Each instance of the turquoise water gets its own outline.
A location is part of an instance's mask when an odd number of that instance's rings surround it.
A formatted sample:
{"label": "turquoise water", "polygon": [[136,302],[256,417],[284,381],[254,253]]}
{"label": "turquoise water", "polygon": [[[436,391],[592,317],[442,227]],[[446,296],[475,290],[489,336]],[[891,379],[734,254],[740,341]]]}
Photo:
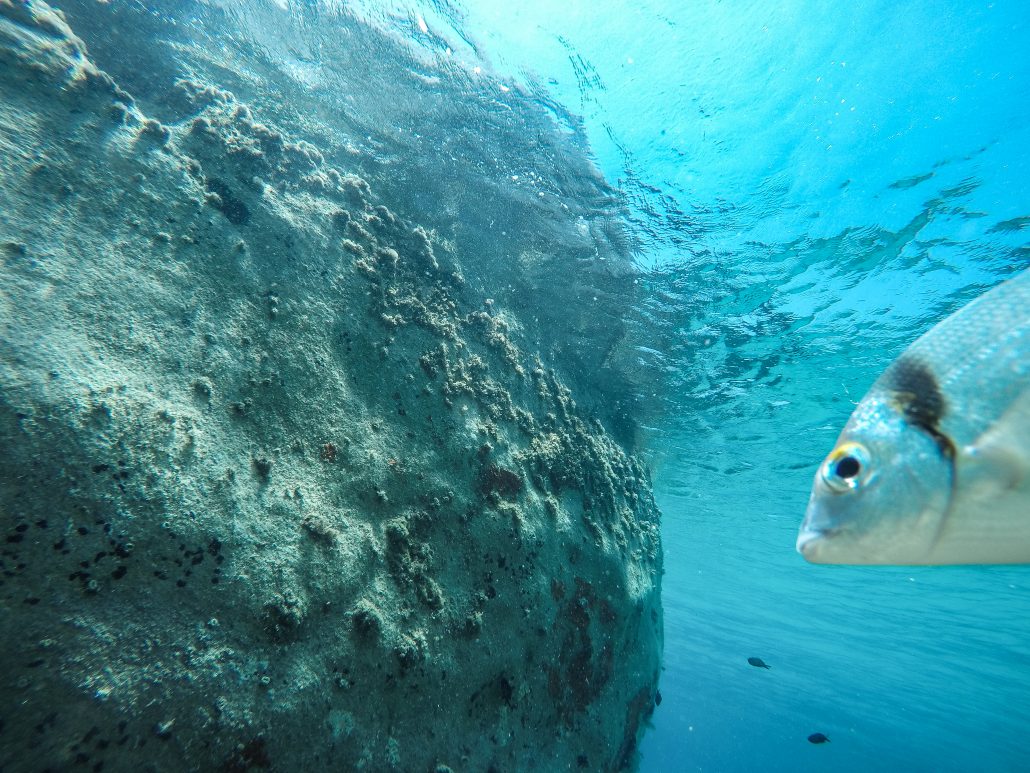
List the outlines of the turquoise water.
{"label": "turquoise water", "polygon": [[[391,17],[396,25],[457,26],[468,45],[497,68],[579,115],[599,166],[630,200],[652,292],[640,315],[640,358],[668,381],[650,395],[664,403],[654,427],[657,495],[664,514],[666,648],[663,699],[643,748],[643,771],[827,770],[1026,770],[1030,764],[1024,733],[1030,722],[1030,569],[1015,567],[852,568],[807,566],[792,548],[815,468],[866,387],[906,345],[950,311],[1030,263],[1030,56],[1030,7],[1018,2],[837,2],[553,3],[441,3]],[[832,743],[813,746],[805,738],[817,730]],[[748,656],[761,656],[772,669],[751,668]]]}

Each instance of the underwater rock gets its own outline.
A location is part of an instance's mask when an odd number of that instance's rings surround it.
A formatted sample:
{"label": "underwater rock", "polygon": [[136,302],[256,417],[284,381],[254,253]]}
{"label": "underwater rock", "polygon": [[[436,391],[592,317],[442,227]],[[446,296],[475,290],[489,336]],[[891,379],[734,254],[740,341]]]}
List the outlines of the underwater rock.
{"label": "underwater rock", "polygon": [[[348,16],[337,18],[340,67],[323,77],[347,79],[353,99],[343,108],[284,71],[267,49],[230,36],[214,6],[193,6],[187,23],[171,24],[182,5],[67,2],[61,9],[0,1],[0,255],[0,660],[0,769],[142,770],[402,770],[633,769],[637,742],[654,707],[662,644],[658,515],[647,474],[630,441],[628,403],[609,413],[596,364],[616,343],[610,322],[633,291],[628,257],[611,227],[570,254],[581,212],[612,213],[618,206],[578,149],[529,98],[512,88],[498,120],[496,83],[479,96],[462,73],[440,69],[432,92],[415,85],[411,56],[391,38]],[[473,163],[432,176],[437,199],[418,187],[433,156],[393,143],[393,127],[415,119],[426,135],[441,131],[440,113],[428,102],[463,105],[476,129],[474,153],[497,158],[498,168]],[[563,208],[502,184],[516,163],[561,194]],[[466,189],[519,225],[497,241],[462,198]],[[588,251],[607,260],[566,285],[544,280],[552,270],[571,274]],[[583,283],[597,281],[613,292],[598,294],[596,325],[577,300]],[[274,30],[296,22],[270,4],[253,3],[257,15],[279,13]],[[499,248],[527,257],[501,265]],[[412,118],[411,94],[427,109]]]}

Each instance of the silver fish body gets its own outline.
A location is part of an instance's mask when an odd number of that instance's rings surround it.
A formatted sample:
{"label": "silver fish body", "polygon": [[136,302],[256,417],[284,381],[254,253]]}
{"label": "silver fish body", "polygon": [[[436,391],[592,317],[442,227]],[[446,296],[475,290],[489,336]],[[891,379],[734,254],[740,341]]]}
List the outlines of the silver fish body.
{"label": "silver fish body", "polygon": [[918,339],[883,373],[857,407],[817,473],[796,549],[810,562],[838,564],[959,564],[1030,563],[1030,273],[1028,269],[971,302]]}

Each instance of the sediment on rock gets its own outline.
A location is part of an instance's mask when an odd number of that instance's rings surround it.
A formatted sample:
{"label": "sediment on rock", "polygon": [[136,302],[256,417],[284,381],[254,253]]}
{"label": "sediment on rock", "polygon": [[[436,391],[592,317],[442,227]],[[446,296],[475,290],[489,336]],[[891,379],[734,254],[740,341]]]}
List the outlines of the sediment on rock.
{"label": "sediment on rock", "polygon": [[[617,770],[635,767],[635,746],[653,704],[661,651],[660,540],[648,475],[630,445],[631,403],[620,393],[616,410],[603,400],[606,354],[616,344],[619,307],[604,304],[633,278],[626,251],[580,218],[611,218],[618,205],[581,153],[528,98],[513,90],[499,114],[496,83],[442,68],[429,95],[401,44],[347,15],[333,19],[343,43],[321,77],[350,87],[351,100],[332,100],[285,74],[271,42],[261,50],[231,35],[213,8],[181,25],[128,4],[66,3],[64,12],[0,0],[0,587],[0,658],[0,768],[12,771],[79,766],[103,771],[148,769]],[[457,120],[472,121],[478,146],[461,163],[422,153],[413,135],[461,137]],[[550,278],[594,259],[605,258],[563,289]],[[282,15],[283,34],[301,35],[302,20]],[[501,235],[483,220],[493,211],[509,218]],[[532,190],[512,182],[512,174],[538,180]],[[372,103],[396,110],[386,122]],[[410,113],[413,93],[427,112]],[[495,198],[472,208],[485,189]]]}

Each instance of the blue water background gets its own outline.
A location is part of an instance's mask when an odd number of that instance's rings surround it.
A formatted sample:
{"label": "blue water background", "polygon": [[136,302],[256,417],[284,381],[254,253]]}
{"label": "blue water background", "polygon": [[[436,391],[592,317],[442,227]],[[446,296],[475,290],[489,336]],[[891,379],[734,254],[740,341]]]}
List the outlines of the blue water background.
{"label": "blue water background", "polygon": [[[656,493],[664,514],[666,651],[661,704],[643,748],[643,771],[1030,770],[1030,567],[847,568],[807,566],[792,547],[814,471],[865,388],[904,347],[945,315],[1030,262],[1030,6],[1020,2],[628,2],[470,1],[464,5],[443,1],[376,10],[428,48],[448,43],[455,57],[482,58],[497,72],[578,113],[598,164],[629,200],[651,291],[637,323],[640,362],[661,375],[649,397],[662,403],[652,430]],[[805,738],[818,730],[832,742],[814,747]],[[772,669],[750,668],[747,657],[762,656]]]}

